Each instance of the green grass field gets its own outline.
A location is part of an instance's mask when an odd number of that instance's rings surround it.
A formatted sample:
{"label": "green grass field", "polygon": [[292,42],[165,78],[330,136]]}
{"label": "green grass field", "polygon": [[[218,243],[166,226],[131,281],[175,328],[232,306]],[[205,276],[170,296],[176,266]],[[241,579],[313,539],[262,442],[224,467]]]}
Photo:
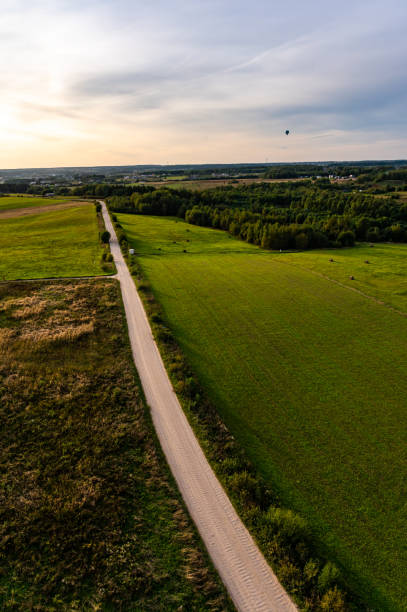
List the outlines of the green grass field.
{"label": "green grass field", "polygon": [[53,198],[32,197],[26,196],[7,196],[5,197],[0,197],[0,211],[6,210],[10,210],[22,208],[38,207],[43,206],[48,206],[72,200],[72,198],[65,197]]}
{"label": "green grass field", "polygon": [[[276,254],[276,258],[282,263],[286,263],[324,275],[351,288],[359,290],[407,314],[407,245],[377,243],[372,247],[362,243],[355,247],[331,251],[310,251],[299,253],[290,253]],[[355,276],[352,281],[349,276]]]}
{"label": "green grass field", "polygon": [[2,442],[0,449],[0,610],[5,610],[163,612],[184,610],[221,612],[233,609],[193,527],[159,446],[140,388],[131,354],[118,282],[111,280],[93,280],[10,283],[0,285],[0,416],[2,424]]}
{"label": "green grass field", "polygon": [[[341,566],[368,602],[378,610],[407,610],[405,571],[407,565],[405,468],[407,435],[404,414],[407,391],[406,371],[407,318],[377,302],[378,298],[400,310],[405,308],[405,286],[402,272],[407,246],[385,245],[365,246],[347,250],[290,254],[270,253],[229,237],[226,233],[157,217],[118,215],[168,321],[186,356],[224,420],[264,476],[279,490],[285,502],[308,518],[322,545]],[[374,296],[373,300],[323,277],[328,276]]]}
{"label": "green grass field", "polygon": [[99,242],[97,219],[94,205],[80,207],[0,220],[1,246],[0,269],[0,280],[35,278],[99,275],[104,273],[101,267],[102,248]]}

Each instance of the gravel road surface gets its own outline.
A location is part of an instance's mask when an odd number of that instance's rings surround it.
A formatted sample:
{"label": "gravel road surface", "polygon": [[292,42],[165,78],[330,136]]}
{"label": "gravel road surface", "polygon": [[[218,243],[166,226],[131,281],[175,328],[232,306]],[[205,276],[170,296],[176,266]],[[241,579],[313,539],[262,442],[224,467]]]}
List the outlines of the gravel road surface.
{"label": "gravel road surface", "polygon": [[296,607],[280,584],[239,517],[205,457],[174,392],[160,355],[141,301],[120,249],[105,203],[101,204],[106,227],[111,235],[110,247],[117,269],[124,303],[133,355],[158,436],[168,462],[185,502],[212,559],[237,609],[242,612],[271,612],[296,611]]}

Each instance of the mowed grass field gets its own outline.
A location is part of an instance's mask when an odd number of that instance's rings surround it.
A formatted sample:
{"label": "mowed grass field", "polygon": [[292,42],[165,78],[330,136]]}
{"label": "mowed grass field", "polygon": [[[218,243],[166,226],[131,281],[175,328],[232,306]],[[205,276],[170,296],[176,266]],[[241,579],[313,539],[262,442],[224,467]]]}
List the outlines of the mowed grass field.
{"label": "mowed grass field", "polygon": [[[223,232],[189,225],[180,220],[140,216],[118,215],[168,321],[189,361],[224,420],[264,477],[279,491],[284,502],[307,517],[323,549],[343,567],[352,584],[376,610],[407,610],[405,570],[407,563],[406,469],[407,437],[405,414],[407,391],[407,318],[375,300],[379,298],[400,310],[405,308],[402,272],[406,246],[384,245],[346,250],[296,254],[271,253],[232,238]],[[373,300],[323,277],[329,272],[333,279],[347,285],[350,273],[356,275],[359,290],[372,294]],[[363,264],[366,258],[376,263]]]}
{"label": "mowed grass field", "polygon": [[12,210],[22,208],[38,207],[43,206],[48,206],[65,202],[72,200],[72,198],[65,197],[51,198],[36,197],[22,196],[7,196],[3,197],[0,197],[0,211],[7,210]]}
{"label": "mowed grass field", "polygon": [[101,267],[102,248],[99,242],[97,218],[94,205],[84,206],[6,219],[0,219],[1,248],[0,267],[0,280],[97,275],[104,273]]}
{"label": "mowed grass field", "polygon": [[[360,244],[355,247],[331,251],[310,251],[299,253],[289,253],[275,254],[281,263],[291,264],[297,267],[313,271],[317,274],[326,276],[343,284],[350,288],[358,290],[407,314],[407,245],[375,243],[373,247],[366,244]],[[352,281],[349,276],[355,277]]]}

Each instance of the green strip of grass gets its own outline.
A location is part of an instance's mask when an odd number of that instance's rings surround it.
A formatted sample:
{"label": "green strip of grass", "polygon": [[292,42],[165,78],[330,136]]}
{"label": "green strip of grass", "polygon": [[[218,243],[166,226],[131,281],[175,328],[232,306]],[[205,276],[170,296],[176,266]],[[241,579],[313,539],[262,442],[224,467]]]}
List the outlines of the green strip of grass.
{"label": "green strip of grass", "polygon": [[188,517],[159,447],[140,389],[129,346],[118,282],[98,280],[94,281],[7,284],[0,286],[0,416],[3,428],[0,450],[0,604],[1,610],[86,610],[173,611],[186,610],[209,611],[233,609],[215,572],[211,567]]}
{"label": "green strip of grass", "polygon": [[99,241],[99,232],[94,205],[85,206],[21,217],[0,220],[1,249],[0,266],[0,280],[98,275],[104,273],[101,263],[102,248]]}
{"label": "green strip of grass", "polygon": [[0,197],[0,211],[5,210],[10,210],[22,208],[27,208],[45,206],[62,203],[68,201],[72,200],[72,198],[44,198],[38,197],[16,196],[6,196],[4,197]]}
{"label": "green strip of grass", "polygon": [[[290,265],[281,257],[228,238],[226,234],[167,219],[117,215],[162,307],[167,321],[186,356],[225,421],[264,477],[278,489],[286,503],[306,516],[326,551],[343,566],[368,603],[380,609],[407,610],[404,574],[406,565],[404,488],[402,477],[405,473],[406,431],[403,422],[406,388],[407,319],[381,305],[296,265],[292,255]],[[381,267],[389,272],[374,279],[378,294],[388,296],[399,281],[392,248],[382,244]],[[367,257],[362,248],[354,250],[362,260]],[[337,253],[326,252],[327,267],[331,256],[337,259]],[[359,287],[368,290],[367,278]],[[367,265],[353,260],[349,265]]]}

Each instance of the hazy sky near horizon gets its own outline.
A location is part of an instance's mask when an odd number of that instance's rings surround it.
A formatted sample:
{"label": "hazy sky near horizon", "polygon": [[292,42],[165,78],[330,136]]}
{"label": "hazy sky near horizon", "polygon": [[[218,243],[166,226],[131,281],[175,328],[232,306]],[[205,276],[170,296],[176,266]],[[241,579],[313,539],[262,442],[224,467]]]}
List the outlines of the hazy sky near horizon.
{"label": "hazy sky near horizon", "polygon": [[407,0],[344,0],[340,3],[328,3],[324,0],[232,0],[0,0],[0,168],[109,164],[291,161],[339,159],[407,158]]}

